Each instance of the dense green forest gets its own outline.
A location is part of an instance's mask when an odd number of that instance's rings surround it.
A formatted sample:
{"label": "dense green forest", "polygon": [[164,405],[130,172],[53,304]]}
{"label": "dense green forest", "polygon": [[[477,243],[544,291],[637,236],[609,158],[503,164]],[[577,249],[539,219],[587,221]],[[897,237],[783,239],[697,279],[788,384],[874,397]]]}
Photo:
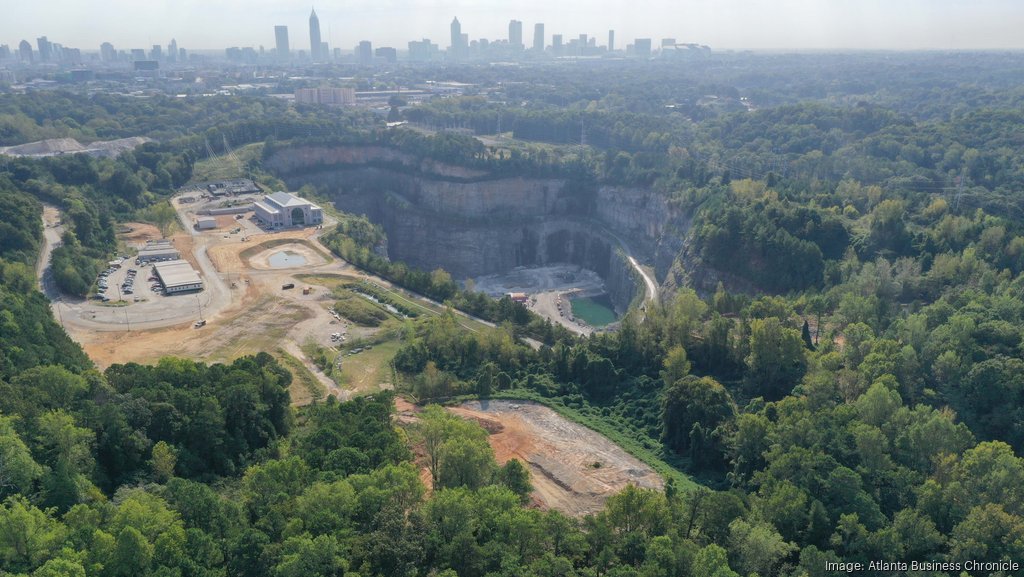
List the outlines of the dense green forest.
{"label": "dense green forest", "polygon": [[[368,114],[318,111],[258,98],[150,99],[34,93],[0,101],[0,145],[59,135],[89,139],[144,135],[160,140],[116,158],[0,159],[0,574],[44,576],[614,576],[826,576],[826,562],[1024,560],[1024,254],[1019,69],[998,55],[920,55],[904,58],[808,56],[747,63],[739,55],[682,67],[639,67],[617,76],[568,70],[561,85],[550,85],[551,70],[520,69],[498,98],[445,99],[404,111],[410,121],[493,133],[500,124],[522,142],[491,148],[466,135],[387,130]],[[116,223],[139,215],[189,179],[209,140],[219,150],[224,136],[234,145],[349,142],[389,145],[413,155],[510,174],[581,176],[582,182],[650,187],[692,220],[671,274],[697,266],[720,272],[719,287],[680,288],[625,318],[619,331],[583,339],[552,329],[509,301],[492,301],[462,290],[445,271],[416,271],[375,255],[383,233],[364,218],[350,217],[324,240],[342,257],[410,288],[499,322],[500,328],[469,334],[449,315],[408,319],[394,364],[403,393],[424,403],[466,395],[536,399],[633,444],[700,481],[694,490],[670,482],[663,493],[631,488],[609,499],[604,511],[579,519],[527,507],[529,474],[516,460],[499,467],[480,427],[428,406],[416,425],[396,427],[390,394],[293,409],[287,399],[291,375],[265,353],[211,366],[180,359],[97,370],[54,320],[32,271],[40,250],[42,202],[63,208],[69,231],[54,258],[55,277],[65,291],[81,295],[94,277],[89,268],[113,250]],[[487,86],[497,71],[455,67],[443,74]],[[964,568],[921,571],[915,575],[1011,575],[1009,571]],[[546,343],[536,351],[516,338],[532,335]],[[428,465],[429,489],[415,459]]]}

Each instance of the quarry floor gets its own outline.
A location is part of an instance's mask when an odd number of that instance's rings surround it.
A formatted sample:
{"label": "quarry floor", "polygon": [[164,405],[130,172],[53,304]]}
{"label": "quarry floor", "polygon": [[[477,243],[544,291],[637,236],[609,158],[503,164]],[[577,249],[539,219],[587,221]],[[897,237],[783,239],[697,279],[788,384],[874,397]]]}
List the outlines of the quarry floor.
{"label": "quarry floor", "polygon": [[573,316],[569,300],[575,296],[595,296],[605,293],[605,283],[596,272],[574,265],[552,265],[540,267],[519,267],[507,273],[483,276],[472,279],[474,290],[496,297],[509,293],[523,292],[529,296],[526,306],[535,313],[556,323],[577,334],[588,336],[595,331],[594,327]]}
{"label": "quarry floor", "polygon": [[[547,407],[525,401],[491,400],[467,402],[447,409],[460,417],[478,422],[490,434],[488,439],[499,465],[513,458],[520,459],[529,469],[534,490],[531,496],[532,505],[545,509],[555,509],[572,516],[582,516],[600,511],[608,497],[617,493],[630,484],[649,489],[663,489],[663,479],[652,469],[598,433],[566,419]],[[400,422],[415,423],[417,408],[403,399],[396,399]],[[424,467],[420,477],[429,484],[429,472]]]}

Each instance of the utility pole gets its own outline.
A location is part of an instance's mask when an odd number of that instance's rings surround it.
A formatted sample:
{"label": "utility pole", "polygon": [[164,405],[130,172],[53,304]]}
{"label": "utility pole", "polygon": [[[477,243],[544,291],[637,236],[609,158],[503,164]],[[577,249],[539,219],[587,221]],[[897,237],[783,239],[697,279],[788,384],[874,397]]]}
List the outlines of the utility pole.
{"label": "utility pole", "polygon": [[963,192],[965,184],[966,178],[966,166],[964,166],[961,172],[954,204],[954,212],[958,212],[960,202]]}

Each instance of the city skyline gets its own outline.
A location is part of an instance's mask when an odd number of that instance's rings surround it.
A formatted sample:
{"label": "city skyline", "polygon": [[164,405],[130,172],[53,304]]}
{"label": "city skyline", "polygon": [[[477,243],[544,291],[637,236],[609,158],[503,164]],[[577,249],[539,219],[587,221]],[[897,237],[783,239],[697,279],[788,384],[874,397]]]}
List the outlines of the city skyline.
{"label": "city skyline", "polygon": [[[101,43],[110,42],[120,48],[150,47],[176,37],[180,45],[199,50],[215,50],[230,46],[275,47],[274,26],[289,26],[292,48],[310,46],[306,29],[311,7],[318,10],[323,43],[349,51],[362,40],[404,48],[409,40],[429,38],[446,49],[451,18],[458,17],[468,38],[507,39],[509,22],[515,19],[531,30],[536,23],[544,23],[547,34],[573,38],[580,34],[601,35],[614,28],[622,46],[636,38],[671,38],[727,49],[798,50],[889,49],[979,49],[1024,48],[1024,38],[1017,32],[1024,23],[1024,6],[1010,0],[908,0],[895,7],[878,0],[835,0],[827,5],[809,0],[683,0],[676,2],[657,0],[639,6],[616,2],[568,0],[556,9],[537,0],[527,0],[512,7],[489,0],[484,2],[413,0],[409,2],[354,0],[343,7],[265,0],[230,0],[215,4],[184,0],[161,6],[141,5],[121,0],[86,5],[68,0],[45,0],[6,7],[7,16],[0,24],[0,42],[13,45],[42,36],[87,51],[98,51]],[[223,21],[233,23],[229,30],[223,27]]]}

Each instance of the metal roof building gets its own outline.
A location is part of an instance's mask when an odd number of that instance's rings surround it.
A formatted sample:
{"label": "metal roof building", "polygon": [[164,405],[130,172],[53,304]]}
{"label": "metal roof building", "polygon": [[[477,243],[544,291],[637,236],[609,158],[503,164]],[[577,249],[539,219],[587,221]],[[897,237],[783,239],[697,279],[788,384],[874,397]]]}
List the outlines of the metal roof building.
{"label": "metal roof building", "polygon": [[139,264],[144,264],[150,262],[173,260],[180,259],[180,252],[173,246],[169,240],[161,239],[147,242],[144,248],[140,249],[136,259]]}
{"label": "metal roof building", "polygon": [[158,263],[154,267],[157,276],[167,294],[202,290],[203,282],[200,276],[186,260],[173,260],[171,261]]}

